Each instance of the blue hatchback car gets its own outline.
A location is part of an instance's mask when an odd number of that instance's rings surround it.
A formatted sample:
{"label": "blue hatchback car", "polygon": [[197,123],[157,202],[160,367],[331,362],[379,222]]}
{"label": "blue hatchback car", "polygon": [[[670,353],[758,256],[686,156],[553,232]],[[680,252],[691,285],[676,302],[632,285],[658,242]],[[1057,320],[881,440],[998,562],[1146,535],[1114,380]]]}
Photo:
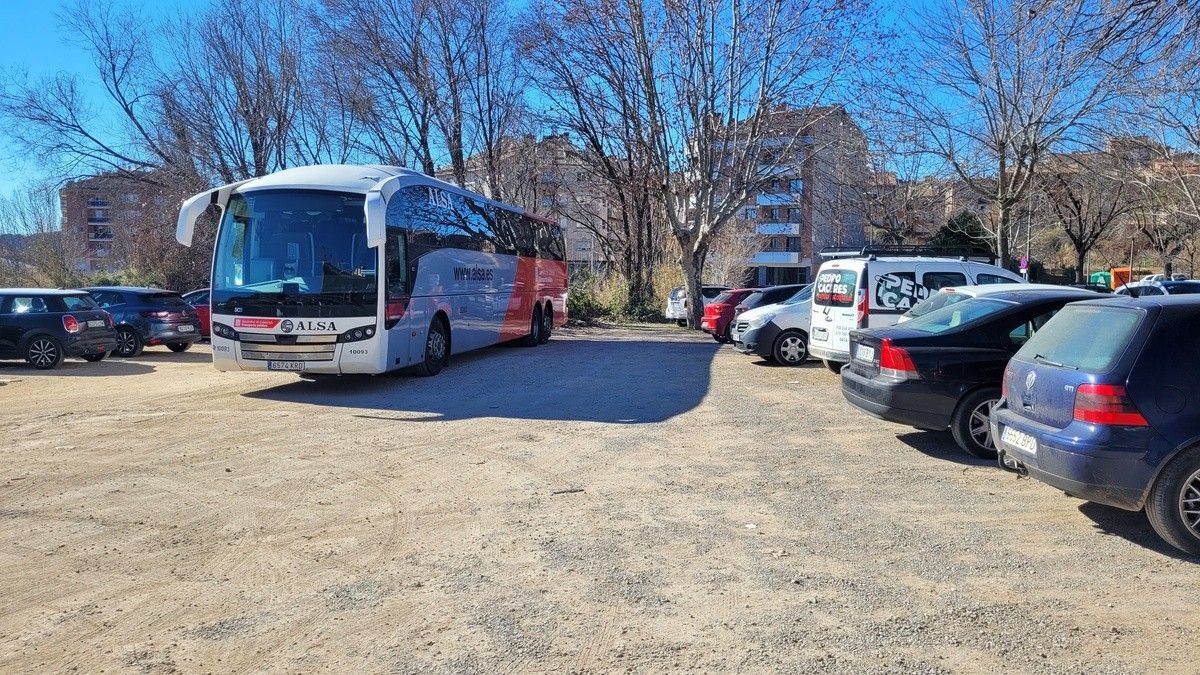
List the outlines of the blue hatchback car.
{"label": "blue hatchback car", "polygon": [[1188,553],[1200,556],[1200,299],[1195,296],[1160,296],[1079,302],[1067,306],[1034,335],[1011,360],[1004,375],[1002,397],[990,420],[1002,468],[1035,477],[1076,497],[1129,510],[1145,510],[1152,526],[1165,541]]}

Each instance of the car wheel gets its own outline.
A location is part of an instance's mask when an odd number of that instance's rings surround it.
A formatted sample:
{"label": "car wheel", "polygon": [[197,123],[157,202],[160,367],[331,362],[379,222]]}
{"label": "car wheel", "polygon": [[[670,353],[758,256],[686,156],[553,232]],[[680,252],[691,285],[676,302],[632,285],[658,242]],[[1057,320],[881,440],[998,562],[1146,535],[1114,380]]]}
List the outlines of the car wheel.
{"label": "car wheel", "polygon": [[131,328],[125,327],[117,330],[116,341],[116,347],[113,353],[124,358],[131,358],[139,356],[142,352],[144,348],[144,344],[139,334]]}
{"label": "car wheel", "polygon": [[542,314],[541,333],[539,343],[544,344],[550,340],[553,330],[553,309],[551,304],[547,303]]}
{"label": "car wheel", "polygon": [[1000,390],[989,388],[973,392],[959,402],[951,421],[951,432],[958,445],[968,453],[978,458],[994,460],[998,455],[991,435],[990,422],[992,410],[1000,397]]}
{"label": "car wheel", "polygon": [[1171,545],[1191,555],[1200,555],[1200,447],[1194,447],[1180,454],[1165,467],[1152,488],[1145,506],[1147,517],[1151,525],[1161,538]]}
{"label": "car wheel", "polygon": [[448,330],[442,318],[436,318],[431,322],[427,336],[423,361],[419,368],[420,372],[423,376],[433,376],[442,371],[449,361],[450,342]]}
{"label": "car wheel", "polygon": [[772,351],[772,355],[776,363],[787,366],[797,366],[802,364],[808,359],[807,342],[807,337],[800,331],[791,330],[782,332],[776,339]]}
{"label": "car wheel", "polygon": [[26,346],[25,353],[25,360],[33,367],[40,370],[48,370],[58,367],[64,359],[63,349],[59,341],[52,337],[43,335],[33,337]]}
{"label": "car wheel", "polygon": [[91,362],[95,363],[103,360],[109,354],[106,352],[100,352],[102,353],[85,354],[81,356],[85,361]]}
{"label": "car wheel", "polygon": [[682,327],[686,327],[688,322],[684,319],[678,319],[677,321],[676,319],[677,326]]}
{"label": "car wheel", "polygon": [[180,353],[187,351],[190,347],[192,343],[185,342],[180,343],[167,343],[167,347],[173,352]]}
{"label": "car wheel", "polygon": [[836,374],[840,374],[841,370],[845,365],[845,363],[828,360],[823,360],[823,363],[827,369]]}
{"label": "car wheel", "polygon": [[534,310],[531,317],[529,334],[522,338],[521,342],[521,346],[526,347],[533,347],[537,345],[541,342],[541,335],[542,313],[540,305],[535,305]]}

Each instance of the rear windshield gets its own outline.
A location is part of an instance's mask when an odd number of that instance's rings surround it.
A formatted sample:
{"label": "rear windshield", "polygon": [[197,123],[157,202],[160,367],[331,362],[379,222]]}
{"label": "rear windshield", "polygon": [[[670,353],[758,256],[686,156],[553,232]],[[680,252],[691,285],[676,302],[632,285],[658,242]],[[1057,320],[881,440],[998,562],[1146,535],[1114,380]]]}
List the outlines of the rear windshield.
{"label": "rear windshield", "polygon": [[764,294],[760,291],[754,291],[741,301],[740,305],[750,308],[755,307],[762,301]]}
{"label": "rear windshield", "polygon": [[903,315],[910,318],[919,317],[934,311],[972,297],[968,294],[957,292],[944,292],[936,294],[917,304]]}
{"label": "rear windshield", "polygon": [[713,299],[713,304],[727,304],[733,296],[733,293],[729,292],[722,292]]}
{"label": "rear windshield", "polygon": [[830,269],[821,271],[816,279],[815,286],[814,304],[822,306],[839,307],[850,307],[854,305],[857,277],[857,272],[853,270]]}
{"label": "rear windshield", "polygon": [[146,304],[154,306],[171,307],[189,307],[180,294],[174,293],[154,293],[152,294],[142,294],[140,297]]}
{"label": "rear windshield", "polygon": [[968,324],[1011,308],[1013,304],[992,299],[980,298],[972,298],[946,306],[905,323],[902,327],[932,334],[939,334]]}
{"label": "rear windshield", "polygon": [[724,292],[724,289],[720,288],[706,287],[702,287],[701,293],[704,298],[711,299],[716,297]]}
{"label": "rear windshield", "polygon": [[61,300],[67,311],[78,311],[99,309],[98,305],[89,295],[63,295]]}
{"label": "rear windshield", "polygon": [[792,305],[811,299],[813,292],[813,285],[811,284],[806,286],[787,299],[781,302],[780,304],[787,305]]}
{"label": "rear windshield", "polygon": [[1081,305],[1068,305],[1061,310],[1026,343],[1018,353],[1026,361],[1045,360],[1090,373],[1103,373],[1108,371],[1130,342],[1144,314],[1136,309]]}

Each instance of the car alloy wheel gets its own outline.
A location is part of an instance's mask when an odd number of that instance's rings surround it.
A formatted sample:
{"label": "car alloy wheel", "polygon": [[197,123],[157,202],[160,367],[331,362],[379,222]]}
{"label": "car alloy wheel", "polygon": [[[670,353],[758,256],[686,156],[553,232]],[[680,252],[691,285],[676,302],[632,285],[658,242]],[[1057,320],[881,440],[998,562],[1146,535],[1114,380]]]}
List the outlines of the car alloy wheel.
{"label": "car alloy wheel", "polygon": [[995,448],[992,437],[990,425],[990,418],[993,408],[999,400],[996,399],[982,401],[971,413],[969,424],[969,435],[981,446],[992,451]]}
{"label": "car alloy wheel", "polygon": [[53,341],[47,338],[36,338],[29,346],[27,351],[29,360],[31,364],[38,368],[47,368],[53,365],[59,359],[59,349]]}
{"label": "car alloy wheel", "polygon": [[116,350],[119,355],[126,356],[133,353],[136,348],[136,340],[134,335],[129,330],[122,330],[117,332],[116,341]]}
{"label": "car alloy wheel", "polygon": [[1200,538],[1200,470],[1196,470],[1185,482],[1179,496],[1178,505],[1180,516],[1184,524],[1194,537]]}
{"label": "car alloy wheel", "polygon": [[798,363],[802,361],[806,358],[807,354],[806,346],[803,339],[798,336],[786,336],[782,341],[780,347],[780,354],[787,363]]}

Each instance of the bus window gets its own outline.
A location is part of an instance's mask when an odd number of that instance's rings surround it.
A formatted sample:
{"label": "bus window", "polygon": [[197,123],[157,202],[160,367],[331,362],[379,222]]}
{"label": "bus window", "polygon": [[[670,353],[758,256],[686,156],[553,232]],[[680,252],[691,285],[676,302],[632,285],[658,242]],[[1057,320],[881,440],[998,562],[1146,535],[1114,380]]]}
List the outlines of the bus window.
{"label": "bus window", "polygon": [[404,295],[411,292],[407,270],[406,248],[405,233],[401,228],[388,227],[385,248],[385,281],[388,298]]}

